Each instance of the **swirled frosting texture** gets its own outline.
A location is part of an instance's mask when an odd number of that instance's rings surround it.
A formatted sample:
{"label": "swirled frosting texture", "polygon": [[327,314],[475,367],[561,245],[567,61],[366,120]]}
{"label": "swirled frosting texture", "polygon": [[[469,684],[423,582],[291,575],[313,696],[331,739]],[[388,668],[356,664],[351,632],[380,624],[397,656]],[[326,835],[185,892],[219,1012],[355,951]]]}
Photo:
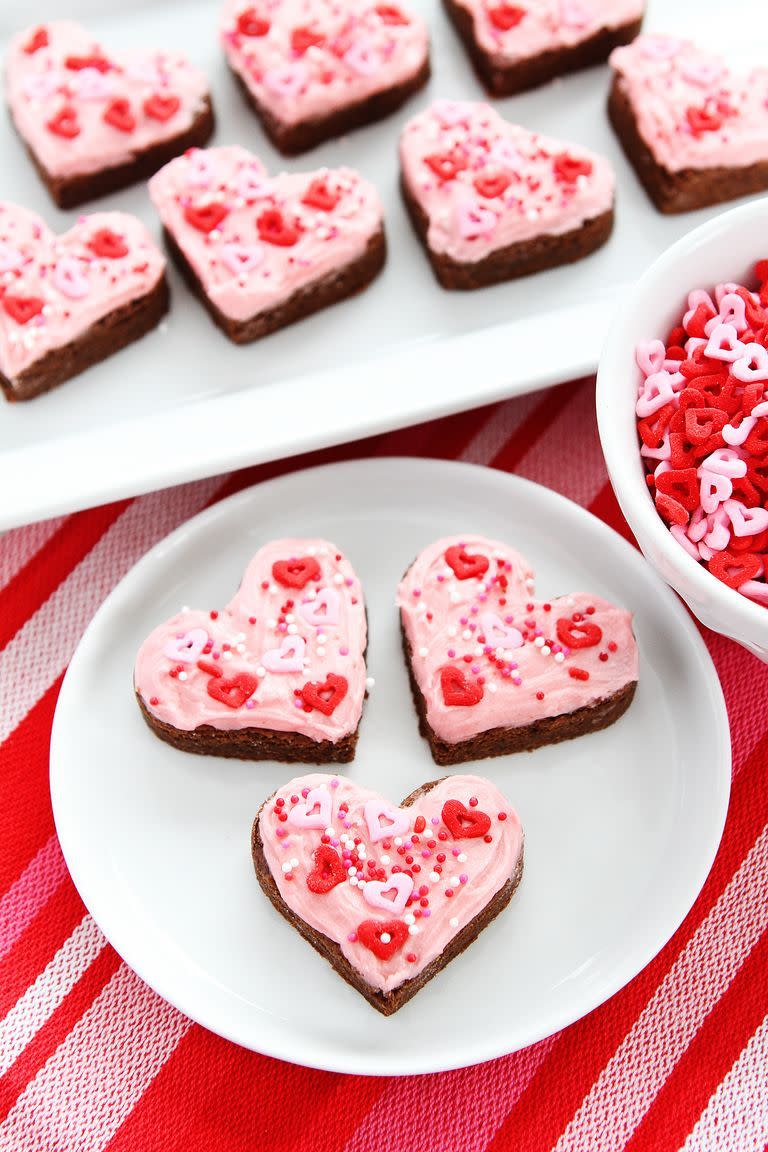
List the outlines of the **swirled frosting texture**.
{"label": "swirled frosting texture", "polygon": [[[136,690],[148,711],[160,721],[187,732],[204,725],[228,731],[251,727],[302,734],[314,740],[336,742],[358,729],[366,687],[365,654],[367,631],[362,587],[349,561],[332,543],[319,539],[284,539],[270,542],[258,551],[250,563],[237,594],[224,610],[185,609],[156,628],[144,642],[137,656],[134,677]],[[287,564],[294,572],[286,585],[280,574]],[[322,708],[308,685],[320,686]],[[345,682],[343,694],[338,686],[339,678]],[[301,587],[296,583],[309,573]]]}
{"label": "swirled frosting texture", "polygon": [[428,57],[428,33],[423,21],[398,3],[377,3],[367,0],[275,0],[255,5],[239,0],[227,0],[221,16],[221,40],[229,63],[260,105],[285,125],[325,118],[341,108],[363,101],[385,90],[406,83],[420,72]]}
{"label": "swirled frosting texture", "polygon": [[68,232],[56,236],[40,217],[19,205],[0,201],[0,370],[10,381],[49,352],[71,343],[106,315],[151,291],[165,272],[165,259],[140,220],[126,213],[104,212],[82,216]]}
{"label": "swirled frosting texture", "polygon": [[383,228],[383,210],[376,189],[352,169],[322,169],[309,173],[283,173],[270,178],[259,160],[243,148],[231,146],[203,150],[193,148],[161,169],[149,182],[150,195],[163,223],[191,265],[207,296],[224,315],[236,321],[244,321],[287,300],[295,291],[362,257],[371,238]]}
{"label": "swirled frosting texture", "polygon": [[[291,780],[263,805],[258,822],[266,860],[281,896],[292,912],[339,945],[346,959],[373,988],[389,992],[416,975],[442,953],[449,941],[479,914],[522,864],[523,836],[519,818],[502,793],[488,779],[467,775],[450,776],[427,790],[408,807],[398,808],[382,797],[342,777],[314,773]],[[326,891],[313,891],[307,880],[317,869],[316,851],[321,848],[338,856],[337,872],[344,877]],[[391,939],[378,951],[392,955],[379,955],[364,942],[371,942],[371,932],[360,932],[360,925],[370,920],[387,925]],[[444,814],[446,802],[459,802],[475,822],[445,823]],[[310,808],[319,815],[313,827],[296,826],[294,812]],[[321,810],[328,823],[322,825]]]}
{"label": "swirled frosting texture", "polygon": [[428,248],[462,263],[478,262],[496,250],[546,234],[558,235],[572,230],[612,209],[615,182],[612,168],[606,159],[579,146],[561,143],[507,122],[489,104],[440,100],[408,122],[400,139],[400,158],[404,183],[428,218]]}
{"label": "swirled frosting texture", "polygon": [[546,601],[533,599],[533,577],[524,558],[500,542],[469,535],[442,539],[427,547],[416,559],[399,586],[397,598],[415,680],[426,701],[427,721],[440,739],[456,744],[494,728],[517,728],[597,703],[638,679],[638,656],[630,613],[590,594],[576,593]]}
{"label": "swirled frosting texture", "polygon": [[520,4],[497,3],[493,0],[457,0],[473,17],[474,35],[479,45],[502,65],[510,65],[545,53],[572,47],[598,34],[604,29],[613,30],[636,21],[643,16],[645,4],[640,0],[525,0]]}
{"label": "swirled frosting texture", "polygon": [[630,102],[640,134],[659,164],[672,173],[691,168],[743,167],[768,160],[768,68],[759,68],[740,76],[730,72],[722,59],[699,48],[691,41],[659,36],[641,36],[630,45],[613,50],[610,60],[622,92]]}
{"label": "swirled frosting texture", "polygon": [[56,178],[85,174],[126,163],[143,150],[185,132],[204,109],[208,88],[206,76],[175,51],[110,52],[103,49],[86,29],[71,21],[54,21],[19,33],[11,42],[6,63],[6,96],[16,128],[44,169]]}

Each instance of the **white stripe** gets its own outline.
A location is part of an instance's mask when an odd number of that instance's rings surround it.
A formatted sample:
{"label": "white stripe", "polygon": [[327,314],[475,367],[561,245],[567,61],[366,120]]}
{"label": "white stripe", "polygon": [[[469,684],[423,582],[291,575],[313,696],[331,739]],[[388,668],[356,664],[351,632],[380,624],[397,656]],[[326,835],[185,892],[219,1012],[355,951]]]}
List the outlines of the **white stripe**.
{"label": "white stripe", "polygon": [[0,1076],[5,1074],[28,1044],[51,1016],[93,961],[106,945],[106,940],[90,916],[86,915],[48,964],[0,1023]]}
{"label": "white stripe", "polygon": [[742,963],[768,926],[768,902],[765,898],[765,878],[768,867],[768,825],[762,832],[706,919],[702,922],[591,1089],[557,1143],[555,1152],[576,1152],[599,1147],[601,1152],[618,1152],[623,1149],[705,1019],[730,984]]}
{"label": "white stripe", "polygon": [[54,519],[40,522],[0,534],[0,590],[5,587],[16,574],[55,533],[67,517],[59,517]]}
{"label": "white stripe", "polygon": [[525,396],[514,398],[505,402],[493,412],[457,458],[461,461],[479,464],[489,464],[498,454],[527,418],[542,398],[541,393],[531,393]]}
{"label": "white stripe", "polygon": [[192,1023],[153,992],[129,969],[123,964],[18,1099],[0,1127],[0,1152],[102,1152],[189,1028]]}
{"label": "white stripe", "polygon": [[65,668],[87,624],[109,591],[150,546],[202,507],[223,483],[222,477],[151,494],[137,500],[114,522],[90,552],[19,631],[0,654],[0,743],[6,739]]}
{"label": "white stripe", "polygon": [[53,834],[38,851],[18,878],[0,899],[0,962],[7,955],[28,926],[50,899],[68,874],[57,837]]}
{"label": "white stripe", "polygon": [[713,1095],[683,1146],[682,1152],[763,1152],[768,1140],[768,1017],[766,1017]]}

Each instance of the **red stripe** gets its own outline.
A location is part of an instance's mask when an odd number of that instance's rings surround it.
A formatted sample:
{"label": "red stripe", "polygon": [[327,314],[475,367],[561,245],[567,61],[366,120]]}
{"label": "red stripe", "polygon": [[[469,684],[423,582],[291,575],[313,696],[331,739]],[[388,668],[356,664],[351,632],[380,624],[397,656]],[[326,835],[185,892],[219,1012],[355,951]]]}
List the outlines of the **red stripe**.
{"label": "red stripe", "polygon": [[623,515],[610,483],[607,482],[589,506],[590,511],[616,531],[633,545],[637,546],[635,539]]}
{"label": "red stripe", "polygon": [[587,386],[590,381],[583,381],[578,384],[563,385],[545,392],[541,400],[513,434],[504,446],[491,462],[491,466],[507,472],[514,472],[516,465],[546,431],[550,425],[560,414],[569,402],[578,388]]}
{"label": "red stripe", "polygon": [[768,933],[765,933],[749,955],[726,992],[706,1019],[696,1036],[664,1084],[651,1108],[627,1145],[626,1152],[652,1152],[661,1147],[677,1148],[681,1146],[710,1098],[763,1020],[766,1006],[766,974],[768,970]]}
{"label": "red stripe", "polygon": [[424,423],[388,434],[383,437],[378,455],[416,456],[430,458],[457,459],[479,431],[496,413],[500,405],[494,404],[451,415],[435,421]]}
{"label": "red stripe", "polygon": [[75,567],[79,564],[132,501],[124,500],[68,517],[59,528],[16,574],[0,593],[0,650],[4,648],[22,626],[50,596]]}
{"label": "red stripe", "polygon": [[35,918],[20,937],[13,948],[0,964],[0,1018],[4,1017],[48,964],[53,956],[75,929],[85,914],[85,908],[72,882],[67,878],[47,903],[43,912]]}

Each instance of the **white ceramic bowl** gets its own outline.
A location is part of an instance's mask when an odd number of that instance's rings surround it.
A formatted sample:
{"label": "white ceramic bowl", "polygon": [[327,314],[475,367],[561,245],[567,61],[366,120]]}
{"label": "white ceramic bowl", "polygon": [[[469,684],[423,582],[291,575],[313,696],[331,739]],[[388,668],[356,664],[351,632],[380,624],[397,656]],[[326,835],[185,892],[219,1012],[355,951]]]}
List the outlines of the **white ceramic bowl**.
{"label": "white ceramic bowl", "polygon": [[727,281],[751,282],[755,261],[768,255],[768,197],[728,211],[694,230],[667,250],[645,273],[626,296],[610,328],[600,361],[597,382],[597,414],[601,441],[612,485],[622,510],[646,558],[687,603],[703,625],[734,639],[768,663],[768,610],[727,587],[688,555],[671,535],[656,510],[645,481],[636,428],[635,402],[640,375],[635,359],[635,347],[639,341],[665,336],[681,315],[689,291]]}

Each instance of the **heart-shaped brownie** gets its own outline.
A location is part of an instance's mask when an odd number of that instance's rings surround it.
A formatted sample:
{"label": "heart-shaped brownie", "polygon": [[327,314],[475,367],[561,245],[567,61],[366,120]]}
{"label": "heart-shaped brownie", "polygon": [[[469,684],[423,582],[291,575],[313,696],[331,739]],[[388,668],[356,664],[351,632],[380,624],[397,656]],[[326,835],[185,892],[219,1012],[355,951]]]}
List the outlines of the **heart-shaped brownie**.
{"label": "heart-shaped brownie", "polygon": [[268,543],[252,558],[236,596],[224,610],[203,611],[186,608],[154,630],[139,650],[135,670],[135,690],[144,717],[156,734],[172,745],[188,751],[243,758],[323,763],[353,760],[366,687],[366,613],[361,585],[349,561],[332,543],[319,539],[283,539]]}
{"label": "heart-shaped brownie", "polygon": [[57,205],[69,208],[146,177],[187,147],[204,144],[213,132],[213,116],[205,76],[177,52],[107,53],[83,27],[68,21],[56,21],[23,31],[11,42],[6,65],[6,94],[13,122]]}
{"label": "heart-shaped brownie", "polygon": [[768,188],[768,71],[763,67],[739,76],[730,72],[722,59],[702,51],[694,43],[669,37],[641,36],[630,45],[616,50],[610,55],[614,76],[609,105],[610,117],[626,152],[654,203],[663,212],[689,211]]}
{"label": "heart-shaped brownie", "polygon": [[504,544],[478,536],[440,539],[420,553],[397,589],[403,640],[420,727],[438,764],[445,765],[535,748],[603,728],[617,720],[632,702],[638,676],[638,656],[630,613],[596,596],[580,593],[545,601],[533,600],[533,577],[526,560]]}
{"label": "heart-shaped brownie", "polygon": [[55,386],[136,339],[157,324],[169,306],[164,258],[140,220],[117,211],[84,216],[66,233],[56,236],[37,215],[22,206],[0,201],[0,385],[9,400],[28,399]]}
{"label": "heart-shaped brownie", "polygon": [[541,84],[555,77],[605,61],[614,47],[630,42],[640,31],[645,5],[643,0],[524,0],[523,4],[504,0],[443,0],[444,5],[466,48],[482,81],[491,93],[498,96],[510,95]]}
{"label": "heart-shaped brownie", "polygon": [[424,22],[400,4],[373,0],[345,0],[343,6],[331,0],[227,0],[222,14],[221,37],[228,63],[274,144],[283,152],[291,155],[392,113],[429,78],[428,34]]}
{"label": "heart-shaped brownie", "polygon": [[206,150],[194,150],[168,164],[150,180],[150,194],[162,220],[172,254],[218,326],[236,343],[249,342],[361,290],[378,274],[386,258],[382,207],[376,190],[351,169],[324,169],[307,174],[286,172],[271,178],[253,155],[238,146]]}
{"label": "heart-shaped brownie", "polygon": [[437,279],[445,288],[466,289],[481,287],[579,259],[607,241],[613,225],[614,174],[607,160],[585,149],[551,140],[505,121],[488,104],[440,100],[408,122],[401,136],[400,153],[403,195],[415,229],[425,247]]}
{"label": "heart-shaped brownie", "polygon": [[490,781],[476,776],[456,776],[422,785],[397,808],[380,796],[344,778],[314,774],[291,780],[262,805],[252,829],[252,853],[259,883],[276,908],[332,965],[336,971],[386,1016],[395,1012],[468,945],[509,902],[523,874],[523,833],[516,811]]}

